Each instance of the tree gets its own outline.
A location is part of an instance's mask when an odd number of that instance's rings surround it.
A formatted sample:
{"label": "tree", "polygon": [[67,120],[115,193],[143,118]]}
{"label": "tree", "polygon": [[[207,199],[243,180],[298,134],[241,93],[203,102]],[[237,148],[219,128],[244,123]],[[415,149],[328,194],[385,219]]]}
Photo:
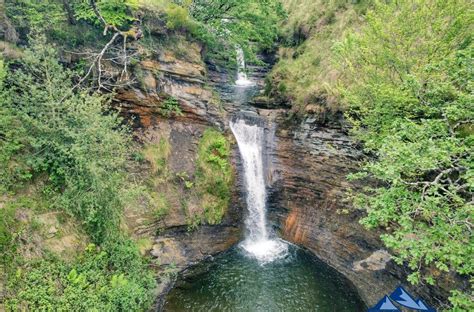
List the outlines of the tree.
{"label": "tree", "polygon": [[[6,188],[27,178],[34,178],[43,174],[47,174],[50,189],[57,194],[56,207],[64,209],[80,219],[96,243],[104,241],[117,230],[122,206],[120,193],[124,183],[124,168],[128,151],[129,135],[117,113],[107,107],[108,97],[90,94],[88,90],[73,91],[72,79],[76,76],[73,72],[66,70],[58,63],[55,49],[46,43],[42,35],[32,42],[31,49],[26,50],[19,69],[9,74],[6,81],[6,87],[10,96],[2,104],[2,109],[9,113],[1,116],[9,122],[2,122],[1,134],[4,140],[1,144],[9,147],[1,151],[2,168],[9,168],[6,174],[12,180]],[[11,174],[12,167],[17,172],[17,167],[22,169],[21,174]],[[15,128],[17,124],[21,125],[20,131]]]}
{"label": "tree", "polygon": [[414,271],[408,278],[413,283],[425,282],[433,284],[436,271],[453,271],[470,277],[474,272],[474,251],[473,224],[474,210],[472,192],[474,188],[474,97],[472,64],[474,56],[474,46],[472,42],[472,14],[466,1],[448,1],[418,0],[406,2],[378,2],[367,15],[367,25],[360,34],[347,36],[344,42],[335,46],[343,72],[341,90],[349,109],[347,115],[354,125],[353,134],[364,143],[365,149],[371,156],[360,173],[353,175],[352,178],[372,177],[381,182],[355,197],[357,206],[367,210],[368,215],[361,222],[369,228],[383,227],[387,230],[381,240],[396,253],[395,260],[400,264],[404,262]]}
{"label": "tree", "polygon": [[205,25],[205,31],[214,35],[214,44],[218,44],[221,39],[225,44],[238,45],[244,48],[251,60],[256,60],[255,53],[263,49],[270,49],[274,43],[278,35],[278,30],[277,28],[278,22],[286,15],[279,1],[273,0],[195,0],[191,1],[177,1],[189,10],[189,14],[197,21]]}

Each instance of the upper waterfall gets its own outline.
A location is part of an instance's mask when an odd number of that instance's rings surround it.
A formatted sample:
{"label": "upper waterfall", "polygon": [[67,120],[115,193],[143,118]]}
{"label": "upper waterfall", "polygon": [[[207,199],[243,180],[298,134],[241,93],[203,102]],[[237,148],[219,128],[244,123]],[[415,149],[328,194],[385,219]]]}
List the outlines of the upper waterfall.
{"label": "upper waterfall", "polygon": [[237,79],[235,83],[238,86],[250,86],[254,84],[251,80],[249,80],[247,75],[246,70],[245,58],[243,50],[240,46],[237,46],[236,50],[237,54],[237,60],[238,68]]}
{"label": "upper waterfall", "polygon": [[236,138],[242,159],[243,163],[243,169],[246,192],[246,200],[248,212],[248,216],[245,222],[246,225],[247,235],[241,246],[252,256],[263,262],[269,262],[275,259],[285,256],[287,252],[287,244],[279,239],[271,235],[267,227],[266,212],[266,190],[264,176],[263,147],[265,142],[264,129],[257,125],[249,125],[242,118],[229,124]]}

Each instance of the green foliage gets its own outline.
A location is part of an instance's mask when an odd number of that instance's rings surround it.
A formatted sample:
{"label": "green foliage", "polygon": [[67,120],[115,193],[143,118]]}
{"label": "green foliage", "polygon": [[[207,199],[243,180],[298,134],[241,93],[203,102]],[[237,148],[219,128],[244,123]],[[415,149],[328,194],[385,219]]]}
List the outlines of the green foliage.
{"label": "green foliage", "polygon": [[[82,45],[93,45],[97,42],[101,42],[102,38],[101,31],[89,26],[84,23],[78,23],[74,17],[76,5],[84,5],[84,3],[79,4],[80,0],[71,1],[51,0],[36,1],[32,0],[10,0],[5,3],[6,14],[12,21],[22,40],[28,41],[28,35],[33,35],[39,32],[46,34],[48,38],[63,45],[70,47],[76,47]],[[68,13],[67,7],[70,11]]]}
{"label": "green foliage", "polygon": [[38,1],[30,0],[7,0],[5,3],[5,7],[7,14],[12,20],[13,24],[22,32],[28,32],[32,29],[39,30],[46,32],[55,31],[61,23],[66,22],[66,18],[61,1],[51,0]]}
{"label": "green foliage", "polygon": [[184,171],[185,172],[180,172],[176,174],[176,175],[179,180],[179,181],[183,183],[186,189],[191,189],[194,185],[194,184],[190,179],[189,175]]}
{"label": "green foliage", "polygon": [[0,267],[4,266],[11,262],[12,257],[16,250],[16,245],[14,242],[15,236],[18,231],[20,226],[16,219],[15,220],[16,207],[12,205],[8,205],[0,210],[0,253],[2,256],[0,262]]}
{"label": "green foliage", "polygon": [[[114,26],[124,31],[129,30],[135,22],[142,19],[151,20],[166,21],[165,26],[169,33],[187,33],[190,38],[203,42],[207,47],[207,55],[218,61],[225,61],[225,66],[235,62],[235,44],[243,47],[249,61],[258,62],[255,53],[263,49],[272,48],[278,34],[277,22],[284,17],[284,12],[278,0],[224,0],[187,0],[183,1],[163,0],[97,0],[95,3],[98,11],[108,25]],[[26,40],[28,35],[33,30],[48,34],[48,38],[65,46],[74,47],[82,45],[93,46],[108,38],[99,33],[104,27],[103,22],[97,16],[88,0],[75,0],[71,1],[51,0],[40,1],[24,0],[7,1],[6,8],[7,14],[19,32],[22,39]],[[152,35],[146,32],[146,27],[143,27],[146,36]]]}
{"label": "green foliage", "polygon": [[471,291],[467,290],[467,292],[462,292],[457,290],[453,291],[452,290],[452,295],[449,299],[452,305],[452,307],[451,311],[454,312],[473,311],[474,309],[474,280],[472,277],[470,281],[471,285]]}
{"label": "green foliage", "polygon": [[9,276],[5,303],[7,310],[15,311],[23,309],[38,311],[144,311],[152,304],[153,298],[154,279],[132,242],[125,240],[106,244],[100,248],[90,245],[74,263],[69,263],[51,256],[30,263],[26,266],[18,268],[15,273]]}
{"label": "green foliage", "polygon": [[[97,8],[102,16],[108,24],[118,27],[124,27],[129,26],[130,22],[136,21],[132,14],[132,11],[138,8],[138,0],[97,0],[96,3]],[[97,26],[104,26],[100,20],[98,19],[91,6],[89,0],[85,1],[81,1],[74,6],[75,15],[77,19],[86,21]]]}
{"label": "green foliage", "polygon": [[196,27],[194,20],[190,17],[189,10],[187,7],[180,6],[174,3],[170,3],[167,7],[165,11],[167,20],[166,27],[171,30],[186,29],[192,32],[194,31],[194,27]]}
{"label": "green foliage", "polygon": [[[342,93],[349,107],[348,116],[354,125],[353,134],[365,144],[365,149],[376,157],[366,163],[362,175],[378,179],[384,187],[373,187],[356,197],[356,204],[369,213],[361,222],[369,228],[383,227],[389,230],[381,237],[385,244],[397,253],[395,260],[399,263],[405,262],[415,272],[408,278],[411,283],[418,283],[422,280],[434,284],[434,279],[425,268],[435,268],[439,271],[453,271],[470,277],[474,272],[474,239],[472,233],[474,210],[472,195],[474,187],[474,134],[472,130],[474,119],[473,74],[474,46],[472,40],[473,16],[466,1],[447,1],[419,0],[407,2],[379,2],[367,13],[367,25],[360,34],[351,34],[334,48],[344,69]],[[457,291],[451,300],[459,312],[465,301]]]}
{"label": "green foliage", "polygon": [[2,180],[2,187],[7,188],[28,178],[46,174],[53,189],[57,194],[55,205],[59,208],[64,209],[81,220],[94,241],[99,242],[103,241],[117,229],[122,206],[121,191],[124,185],[124,167],[129,139],[127,129],[121,126],[121,120],[115,112],[106,109],[107,98],[86,92],[72,93],[72,83],[73,73],[64,69],[57,61],[56,51],[45,43],[41,36],[31,49],[25,51],[20,69],[10,73],[6,83],[9,96],[2,99],[2,109],[6,113],[0,118],[8,120],[1,127],[2,145],[8,147],[1,150],[0,157],[3,176],[7,176],[7,180]]}
{"label": "green foliage", "polygon": [[161,115],[168,118],[174,116],[181,116],[183,115],[179,102],[176,98],[172,97],[170,97],[165,100],[160,108],[160,111]]}
{"label": "green foliage", "polygon": [[233,179],[232,170],[230,162],[230,143],[221,133],[209,127],[204,133],[200,141],[198,149],[198,155],[196,171],[196,186],[201,194],[202,198],[202,205],[204,209],[204,215],[202,220],[210,224],[217,224],[221,222],[222,218],[227,210],[230,202],[231,192],[231,187]]}
{"label": "green foliage", "polygon": [[168,174],[167,170],[167,166],[168,158],[171,152],[171,146],[169,141],[165,138],[161,138],[158,144],[150,144],[145,147],[143,152],[145,158],[150,164],[152,168],[152,172],[159,177],[166,180],[166,175]]}
{"label": "green foliage", "polygon": [[9,91],[5,85],[7,74],[3,61],[0,58],[0,165],[0,192],[2,193],[8,190],[14,185],[15,181],[29,179],[30,175],[27,170],[25,164],[17,161],[16,158],[18,151],[22,149],[25,135],[26,137],[25,129],[17,115],[16,117],[14,108],[9,106],[11,96]]}
{"label": "green foliage", "polygon": [[205,43],[208,48],[208,54],[214,61],[221,60],[234,62],[235,51],[235,44],[243,47],[249,61],[258,62],[254,54],[261,50],[272,48],[278,34],[277,23],[284,16],[284,12],[279,1],[273,0],[190,0],[180,1],[176,0],[176,5],[171,5],[167,11],[169,24],[173,26],[177,24],[181,25],[189,31],[193,37]]}
{"label": "green foliage", "polygon": [[152,203],[154,210],[153,209],[153,214],[155,219],[158,220],[162,219],[165,215],[167,215],[170,209],[170,204],[168,200],[165,195],[166,194],[158,193],[160,194],[154,193],[150,193],[151,198],[150,201]]}
{"label": "green foliage", "polygon": [[287,0],[283,4],[288,13],[288,18],[281,24],[282,42],[279,52],[279,61],[268,77],[267,82],[266,93],[279,102],[291,104],[294,111],[302,113],[306,105],[321,105],[321,115],[328,111],[333,112],[341,110],[340,102],[337,96],[334,96],[334,86],[337,82],[339,77],[339,70],[334,63],[331,48],[335,41],[342,39],[346,32],[355,32],[362,20],[361,14],[369,7],[372,0],[353,1],[349,0]]}

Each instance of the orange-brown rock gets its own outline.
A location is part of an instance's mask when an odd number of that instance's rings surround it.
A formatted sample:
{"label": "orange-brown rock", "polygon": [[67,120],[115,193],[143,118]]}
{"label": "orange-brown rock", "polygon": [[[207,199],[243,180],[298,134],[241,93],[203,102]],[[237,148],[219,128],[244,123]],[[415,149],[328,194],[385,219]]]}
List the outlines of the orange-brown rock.
{"label": "orange-brown rock", "polygon": [[363,212],[354,209],[348,200],[347,190],[352,187],[359,188],[347,182],[346,176],[357,169],[362,156],[360,151],[338,122],[323,124],[318,119],[309,117],[301,121],[296,121],[289,125],[284,118],[277,118],[276,144],[271,154],[273,171],[269,191],[269,217],[284,238],[308,249],[321,259],[345,275],[356,287],[368,305],[372,305],[385,295],[390,293],[402,282],[414,293],[421,296],[435,306],[438,300],[446,300],[448,293],[441,288],[427,287],[410,288],[406,281],[407,269],[394,263],[379,238],[380,232],[366,230],[359,222]]}
{"label": "orange-brown rock", "polygon": [[115,99],[123,109],[125,115],[136,116],[136,126],[145,128],[157,124],[162,119],[161,109],[165,100],[171,97],[177,99],[184,116],[175,116],[179,120],[186,120],[204,124],[223,124],[220,116],[221,112],[216,104],[211,90],[207,87],[207,71],[201,56],[201,47],[195,43],[187,43],[186,58],[176,56],[172,51],[164,50],[156,54],[150,54],[133,68],[133,76],[135,83],[118,91]]}

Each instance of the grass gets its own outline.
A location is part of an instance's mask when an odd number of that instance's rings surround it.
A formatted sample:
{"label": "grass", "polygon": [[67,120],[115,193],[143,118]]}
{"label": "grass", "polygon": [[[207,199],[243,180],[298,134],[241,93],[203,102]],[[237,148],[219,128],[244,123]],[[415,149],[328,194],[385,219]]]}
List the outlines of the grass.
{"label": "grass", "polygon": [[152,169],[152,173],[156,175],[165,177],[167,174],[167,164],[168,158],[171,152],[171,146],[168,140],[164,138],[161,138],[158,144],[151,144],[146,146],[143,151],[144,158],[150,163]]}
{"label": "grass", "polygon": [[[230,162],[230,142],[226,139],[224,135],[215,129],[209,128],[204,133],[199,143],[197,160],[196,165],[196,179],[195,183],[200,196],[203,213],[201,220],[209,224],[217,224],[221,222],[224,215],[228,208],[231,195],[231,187],[233,180],[233,174]],[[193,217],[190,218],[195,222]]]}
{"label": "grass", "polygon": [[322,112],[328,111],[333,112],[343,110],[339,103],[336,85],[340,73],[333,62],[331,49],[335,41],[342,38],[347,31],[355,31],[361,22],[361,16],[367,9],[370,1],[360,0],[353,4],[354,1],[338,0],[327,1],[319,0],[289,0],[284,3],[285,8],[289,13],[289,17],[282,26],[282,33],[284,40],[284,44],[279,51],[280,60],[271,74],[266,90],[268,94],[283,101],[289,101],[295,111],[302,112],[307,105],[312,105],[314,110]]}
{"label": "grass", "polygon": [[153,210],[154,218],[158,220],[162,219],[169,211],[170,209],[170,205],[169,201],[164,193],[152,193],[151,196],[151,201],[153,206]]}

